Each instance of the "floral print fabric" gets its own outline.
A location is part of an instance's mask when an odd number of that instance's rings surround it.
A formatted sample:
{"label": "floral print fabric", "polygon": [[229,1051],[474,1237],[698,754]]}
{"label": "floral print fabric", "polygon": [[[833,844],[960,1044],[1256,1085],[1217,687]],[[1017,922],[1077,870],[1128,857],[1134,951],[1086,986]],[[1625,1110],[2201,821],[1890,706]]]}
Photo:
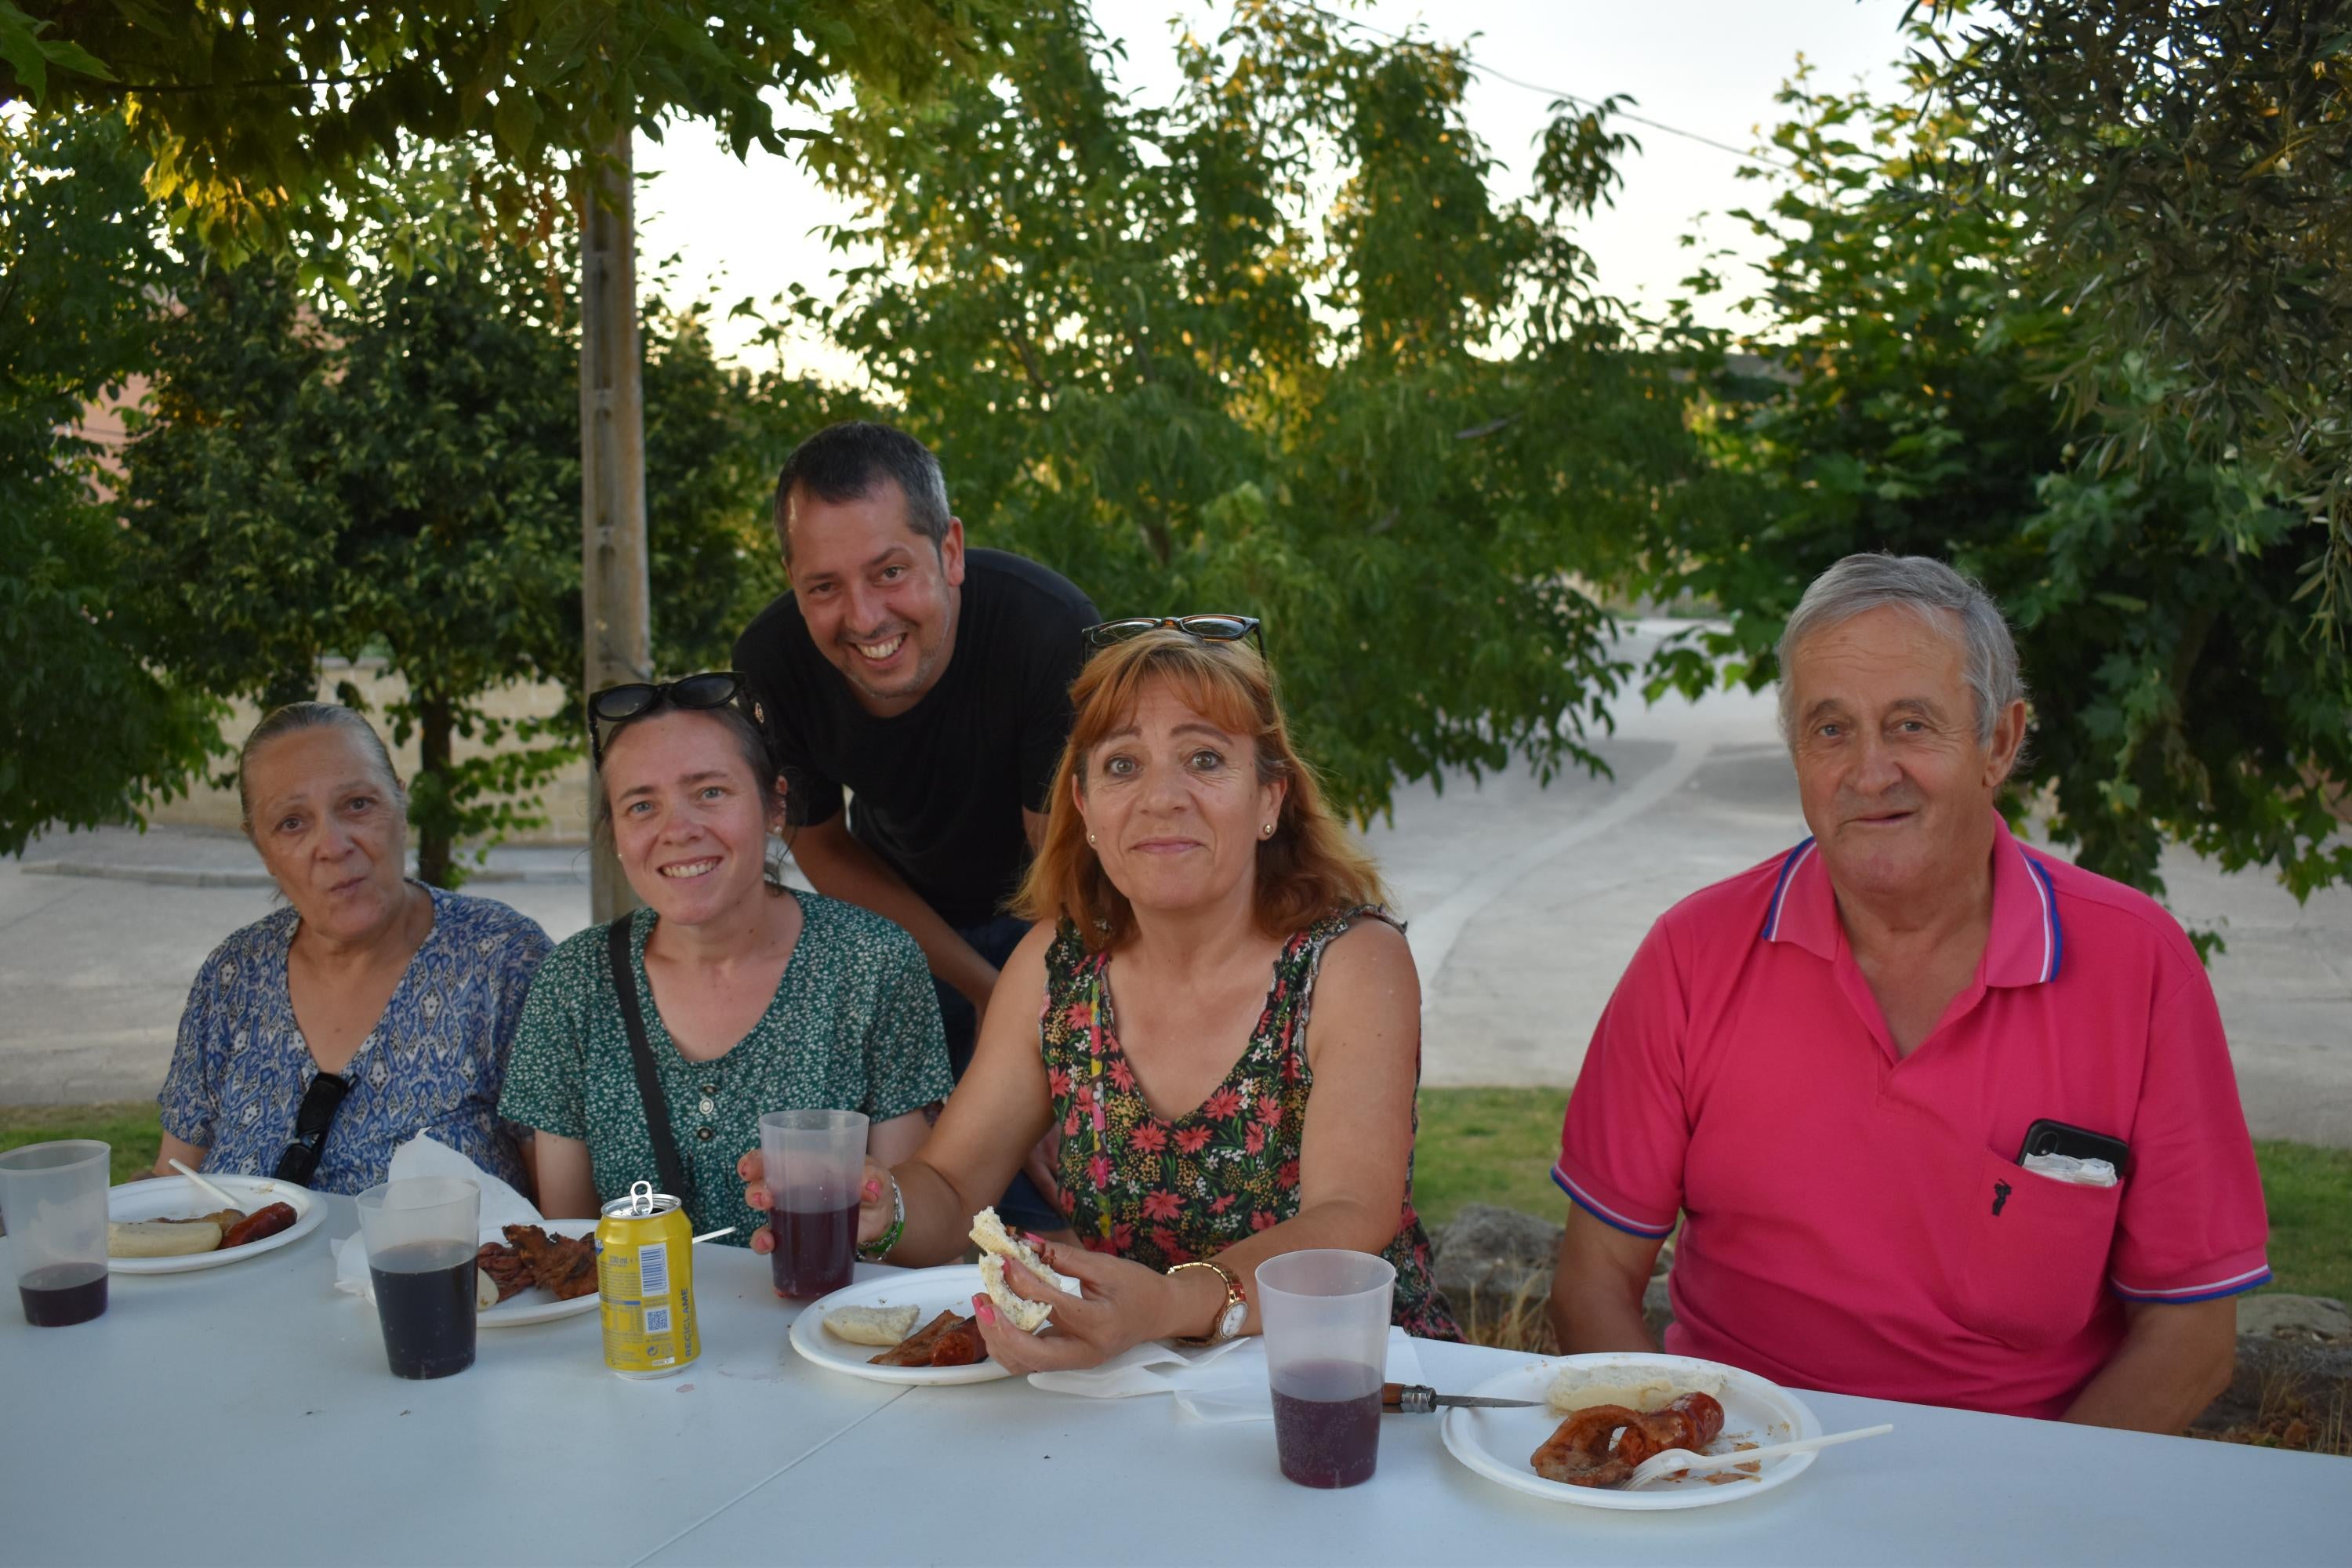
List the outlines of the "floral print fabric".
{"label": "floral print fabric", "polygon": [[[795,890],[805,921],[768,1009],[744,1037],[714,1060],[688,1061],[667,1032],[643,957],[658,917],[644,908],[629,915],[634,983],[679,1157],[691,1191],[680,1194],[698,1230],[735,1226],[724,1244],[742,1247],[768,1216],[745,1205],[735,1162],[761,1143],[757,1120],[765,1111],[792,1109],[858,1110],[877,1124],[946,1098],[952,1087],[933,987],[920,949],[901,928],[855,905]],[[530,988],[500,1102],[501,1113],[517,1123],[587,1143],[595,1191],[602,1202],[626,1194],[635,1181],[657,1177],[652,1139],[613,978],[606,926],[592,926],[556,947]]]}
{"label": "floral print fabric", "polygon": [[[381,1016],[343,1071],[352,1087],[336,1112],[310,1186],[321,1193],[353,1194],[383,1181],[394,1147],[424,1131],[504,1181],[521,1183],[523,1169],[497,1110],[501,1083],[531,981],[551,943],[538,924],[499,901],[431,889],[434,926],[408,965]],[[288,982],[288,954],[300,919],[289,905],[234,933],[209,955],[194,981],[159,1102],[163,1131],[205,1150],[205,1171],[268,1176],[290,1141],[297,1110],[319,1068],[296,1020]]]}
{"label": "floral print fabric", "polygon": [[[1329,917],[1291,936],[1276,962],[1265,1007],[1244,1051],[1223,1081],[1193,1110],[1171,1121],[1150,1109],[1118,1042],[1108,977],[1111,953],[1088,953],[1074,926],[1066,921],[1047,954],[1047,988],[1040,1039],[1061,1141],[1058,1171],[1062,1207],[1084,1245],[1159,1268],[1207,1257],[1296,1215],[1299,1205],[1300,1151],[1312,1078],[1305,1047],[1313,992],[1324,948],[1361,917],[1389,918],[1369,908]],[[1412,1205],[1409,1163],[1407,1190],[1396,1235],[1382,1254],[1397,1269],[1391,1321],[1420,1337],[1458,1341],[1460,1331],[1432,1279],[1430,1245]]]}

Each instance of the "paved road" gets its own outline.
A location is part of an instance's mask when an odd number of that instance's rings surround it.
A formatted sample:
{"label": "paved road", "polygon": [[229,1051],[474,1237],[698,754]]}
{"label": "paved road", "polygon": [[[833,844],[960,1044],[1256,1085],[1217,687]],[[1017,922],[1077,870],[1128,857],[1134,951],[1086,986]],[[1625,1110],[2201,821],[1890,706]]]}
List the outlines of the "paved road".
{"label": "paved road", "polygon": [[[1425,1079],[1434,1084],[1564,1085],[1574,1080],[1592,1024],[1650,921],[1684,893],[1782,851],[1804,834],[1768,697],[1720,693],[1622,714],[1620,732],[1599,746],[1615,773],[1604,781],[1574,774],[1541,786],[1525,771],[1402,791],[1393,822],[1369,834],[1410,923],[1426,999]],[[159,1086],[186,988],[204,955],[228,931],[273,907],[253,851],[234,835],[163,829],[56,837],[0,869],[0,1104],[146,1098]],[[2166,863],[2172,908],[2190,925],[2219,926],[2230,945],[2212,971],[2255,1132],[2352,1147],[2352,889],[2336,889],[2301,906],[2260,873],[2227,875],[2183,855]],[[560,939],[586,923],[585,857],[577,849],[530,848],[499,852],[478,890],[509,900]]]}

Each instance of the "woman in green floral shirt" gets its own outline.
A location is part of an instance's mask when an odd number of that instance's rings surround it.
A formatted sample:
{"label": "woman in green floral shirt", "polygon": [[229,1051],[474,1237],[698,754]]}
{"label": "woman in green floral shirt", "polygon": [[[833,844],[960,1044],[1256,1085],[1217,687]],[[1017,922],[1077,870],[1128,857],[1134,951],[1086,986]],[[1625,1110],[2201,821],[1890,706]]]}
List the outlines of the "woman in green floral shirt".
{"label": "woman in green floral shirt", "polygon": [[[1381,914],[1378,874],[1332,816],[1290,742],[1264,663],[1221,616],[1217,641],[1167,625],[1108,644],[1089,661],[1072,689],[1076,721],[1058,775],[1044,843],[1024,887],[1020,911],[1039,922],[1005,966],[987,1013],[975,1061],[919,1154],[886,1172],[871,1166],[860,1238],[888,1235],[898,1193],[905,1220],[891,1262],[937,1264],[960,1254],[969,1216],[995,1193],[1043,1133],[1058,1133],[1059,1201],[1076,1234],[1045,1240],[1048,1264],[1083,1282],[1083,1299],[1063,1297],[1016,1267],[1007,1270],[1021,1294],[1053,1302],[1055,1331],[1032,1338],[1003,1324],[982,1297],[974,1305],[992,1354],[1016,1372],[1093,1364],[1144,1340],[1255,1332],[1255,1267],[1286,1250],[1334,1247],[1382,1254],[1397,1267],[1393,1320],[1419,1335],[1458,1338],[1451,1313],[1431,1280],[1427,1241],[1410,1202],[1420,1016],[1416,971],[1401,931]],[[744,1162],[752,1206],[764,1206],[754,1162]]]}
{"label": "woman in green floral shirt", "polygon": [[[729,677],[714,674],[655,688],[645,710],[598,735],[597,816],[643,909],[629,916],[631,975],[688,1192],[680,1194],[698,1229],[736,1226],[729,1243],[744,1246],[764,1215],[747,1209],[734,1172],[738,1154],[759,1144],[758,1116],[784,1109],[851,1109],[870,1117],[868,1153],[885,1162],[906,1158],[926,1136],[924,1110],[951,1089],[936,997],[920,949],[900,928],[860,908],[765,881],[766,832],[781,816],[783,788],[753,722],[735,706],[688,707],[675,700],[719,695]],[[614,983],[607,927],[593,926],[560,944],[539,969],[524,1008],[499,1106],[503,1118],[533,1129],[540,1206],[550,1216],[589,1216],[639,1180],[658,1180],[649,1126]]]}

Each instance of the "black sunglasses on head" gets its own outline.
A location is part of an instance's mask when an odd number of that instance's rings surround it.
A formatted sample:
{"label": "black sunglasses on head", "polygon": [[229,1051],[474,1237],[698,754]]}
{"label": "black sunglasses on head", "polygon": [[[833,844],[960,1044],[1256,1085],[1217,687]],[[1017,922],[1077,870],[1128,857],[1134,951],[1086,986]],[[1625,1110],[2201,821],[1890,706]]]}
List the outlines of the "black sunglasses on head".
{"label": "black sunglasses on head", "polygon": [[297,1110],[293,1140],[285,1150],[273,1173],[274,1179],[307,1188],[315,1173],[331,1124],[351,1085],[347,1079],[321,1071],[313,1079]]}
{"label": "black sunglasses on head", "polygon": [[1086,628],[1083,636],[1085,647],[1090,653],[1150,632],[1164,628],[1173,629],[1204,641],[1226,642],[1254,639],[1262,658],[1265,651],[1260,620],[1255,616],[1218,614],[1203,614],[1178,616],[1130,617],[1103,622]]}
{"label": "black sunglasses on head", "polygon": [[612,727],[646,716],[666,705],[686,710],[706,710],[724,707],[746,698],[749,690],[743,678],[734,671],[713,671],[689,675],[670,682],[622,684],[602,689],[590,697],[588,706],[593,761],[601,768],[603,736],[598,724]]}

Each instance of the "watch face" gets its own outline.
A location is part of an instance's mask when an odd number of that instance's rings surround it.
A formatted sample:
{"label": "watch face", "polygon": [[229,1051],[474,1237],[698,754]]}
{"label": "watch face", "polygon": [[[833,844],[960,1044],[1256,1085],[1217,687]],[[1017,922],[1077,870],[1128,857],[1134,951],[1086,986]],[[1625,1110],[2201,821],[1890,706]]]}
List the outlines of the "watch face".
{"label": "watch face", "polygon": [[1220,1317],[1215,1336],[1220,1340],[1228,1340],[1238,1334],[1246,1314],[1246,1304],[1237,1301],[1230,1304]]}

